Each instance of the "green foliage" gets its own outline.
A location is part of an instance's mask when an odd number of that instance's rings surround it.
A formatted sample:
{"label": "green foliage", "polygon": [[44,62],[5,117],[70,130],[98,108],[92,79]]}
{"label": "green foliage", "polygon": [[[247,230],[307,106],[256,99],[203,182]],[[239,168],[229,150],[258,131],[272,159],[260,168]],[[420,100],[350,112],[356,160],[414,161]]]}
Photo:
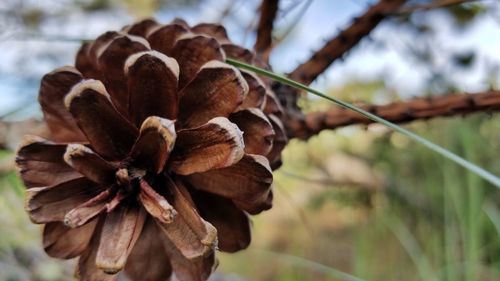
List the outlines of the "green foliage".
{"label": "green foliage", "polygon": [[[358,249],[360,253],[358,275],[379,280],[378,269],[362,267],[374,258],[375,253],[383,251],[387,244],[375,243],[376,239],[390,239],[401,244],[401,248],[397,251],[406,253],[404,259],[390,257],[387,262],[401,265],[403,260],[408,259],[405,263],[413,262],[414,270],[419,273],[418,277],[404,280],[497,280],[500,276],[500,237],[496,227],[500,211],[496,205],[500,194],[480,178],[419,147],[396,147],[391,134],[387,134],[374,143],[371,155],[372,160],[383,173],[390,176],[391,187],[385,194],[388,204],[382,213],[377,215],[366,228],[358,232],[359,240],[364,240]],[[414,125],[418,133],[449,145],[452,150],[459,151],[467,157],[484,166],[492,167],[499,173],[500,161],[491,151],[498,151],[493,144],[498,143],[500,138],[491,136],[498,125],[499,117],[491,119],[483,114],[466,119],[439,120]]]}
{"label": "green foliage", "polygon": [[320,209],[326,204],[332,202],[332,201],[337,204],[341,207],[343,206],[351,208],[362,207],[369,207],[371,204],[372,193],[366,190],[354,189],[347,187],[337,186],[336,188],[328,189],[315,195],[310,199],[309,206],[313,211]]}
{"label": "green foliage", "polygon": [[111,7],[111,1],[109,0],[96,0],[86,1],[80,0],[75,2],[80,5],[81,5],[81,8],[85,11],[90,12],[103,10],[108,9]]}
{"label": "green foliage", "polygon": [[465,27],[478,17],[486,12],[484,5],[472,3],[467,5],[454,5],[450,7],[446,10],[453,19],[457,25],[457,26],[461,27]]}

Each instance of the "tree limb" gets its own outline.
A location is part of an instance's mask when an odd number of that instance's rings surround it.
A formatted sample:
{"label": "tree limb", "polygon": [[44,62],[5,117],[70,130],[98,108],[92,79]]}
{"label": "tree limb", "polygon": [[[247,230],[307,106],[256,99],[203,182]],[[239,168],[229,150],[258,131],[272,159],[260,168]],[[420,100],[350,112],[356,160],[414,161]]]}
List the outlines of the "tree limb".
{"label": "tree limb", "polygon": [[323,47],[313,54],[309,60],[301,64],[290,73],[289,77],[294,80],[308,85],[327,69],[334,61],[341,57],[358,43],[361,39],[367,35],[387,16],[399,10],[407,0],[380,0],[379,2],[368,9],[362,16],[355,18],[352,24],[346,29],[340,32],[340,34],[327,42]]}
{"label": "tree limb", "polygon": [[[361,108],[394,123],[403,123],[423,119],[427,119],[440,116],[445,116],[464,115],[476,112],[481,112],[496,111],[500,110],[500,91],[489,91],[481,93],[455,94],[425,98],[418,98],[401,102],[395,102],[385,105],[362,105]],[[326,129],[335,129],[346,126],[356,124],[368,124],[373,123],[373,121],[352,111],[338,107],[333,107],[325,112],[315,112],[307,114],[302,118],[288,119],[287,122],[288,134],[292,137],[303,139],[307,139]]]}
{"label": "tree limb", "polygon": [[279,0],[263,0],[260,9],[260,17],[257,29],[257,37],[256,42],[253,49],[267,61],[269,54],[270,49],[272,45],[272,34],[274,21],[276,17],[278,8],[278,4]]}

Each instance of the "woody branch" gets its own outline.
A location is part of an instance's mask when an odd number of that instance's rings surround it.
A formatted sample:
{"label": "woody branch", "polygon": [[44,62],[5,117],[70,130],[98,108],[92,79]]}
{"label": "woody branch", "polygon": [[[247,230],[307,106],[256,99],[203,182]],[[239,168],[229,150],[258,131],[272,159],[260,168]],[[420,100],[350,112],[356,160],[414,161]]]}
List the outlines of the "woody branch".
{"label": "woody branch", "polygon": [[277,13],[278,7],[278,0],[263,0],[260,9],[260,17],[257,29],[257,35],[256,42],[253,49],[267,61],[269,53],[271,49],[272,43],[272,34],[274,22]]}
{"label": "woody branch", "polygon": [[[403,123],[421,119],[427,119],[440,116],[445,116],[464,115],[476,112],[490,112],[500,110],[500,91],[490,91],[481,93],[451,94],[440,96],[424,98],[417,98],[406,101],[399,102],[395,102],[385,105],[361,105],[360,107],[393,123]],[[326,111],[309,113],[298,119],[289,120],[288,124],[288,132],[291,136],[302,139],[307,139],[326,129],[336,129],[345,126],[356,124],[369,124],[374,122],[355,112],[338,107],[333,107]]]}
{"label": "woody branch", "polygon": [[406,0],[380,0],[378,3],[367,9],[365,13],[359,17],[355,18],[351,25],[335,37],[328,41],[322,48],[317,51],[305,62],[301,64],[288,75],[291,79],[305,84],[309,84],[317,78],[321,74],[336,60],[340,58],[352,48],[363,38],[369,34],[379,23],[389,15],[399,10]]}
{"label": "woody branch", "polygon": [[[398,11],[406,2],[406,0],[381,0],[366,10],[364,14],[356,18],[349,27],[342,31],[335,37],[330,40],[320,49],[313,54],[308,61],[301,64],[288,75],[291,79],[305,84],[309,84],[313,81],[331,65],[334,61],[343,56],[363,38],[376,28],[382,20]],[[285,125],[291,137],[294,137],[294,131],[292,127],[294,123],[300,122],[305,118],[297,103],[299,96],[299,91],[286,86],[276,83],[273,87],[283,106],[286,112],[286,116]]]}

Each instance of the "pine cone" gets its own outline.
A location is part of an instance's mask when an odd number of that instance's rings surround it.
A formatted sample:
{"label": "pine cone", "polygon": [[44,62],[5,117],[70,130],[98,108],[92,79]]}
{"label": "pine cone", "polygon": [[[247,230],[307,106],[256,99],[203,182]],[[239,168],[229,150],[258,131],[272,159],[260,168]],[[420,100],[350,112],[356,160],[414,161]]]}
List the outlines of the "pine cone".
{"label": "pine cone", "polygon": [[46,122],[52,133],[52,140],[28,136],[18,153],[17,163],[27,190],[26,208],[33,223],[45,224],[43,235],[44,248],[50,256],[66,259],[79,257],[77,274],[81,280],[115,280],[122,268],[132,280],[167,280],[173,272],[179,280],[206,280],[216,265],[215,250],[233,252],[246,248],[250,242],[250,227],[248,214],[257,214],[272,207],[272,174],[270,165],[275,168],[280,165],[280,153],[287,141],[279,117],[282,111],[266,79],[237,69],[224,63],[225,56],[264,66],[252,52],[230,42],[222,25],[204,24],[190,27],[180,19],[166,25],[161,25],[150,19],[124,28],[121,32],[107,32],[91,43],[85,43],[77,54],[76,67],[64,67],[47,74],[42,80],[39,98]]}

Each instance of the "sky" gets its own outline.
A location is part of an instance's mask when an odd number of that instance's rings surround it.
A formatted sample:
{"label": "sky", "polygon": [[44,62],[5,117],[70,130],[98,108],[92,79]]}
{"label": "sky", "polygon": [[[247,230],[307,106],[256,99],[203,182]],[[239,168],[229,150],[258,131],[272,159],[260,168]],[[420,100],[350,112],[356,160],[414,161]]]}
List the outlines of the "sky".
{"label": "sky", "polygon": [[[338,88],[352,80],[367,81],[384,78],[386,86],[407,98],[424,94],[427,79],[431,73],[406,55],[401,50],[414,44],[410,33],[386,23],[379,26],[371,35],[371,40],[363,40],[360,45],[351,51],[344,61],[335,63],[312,85],[318,89],[322,90]],[[0,35],[0,116],[21,107],[21,112],[36,113],[38,109],[34,101],[38,90],[39,80],[44,74],[61,65],[72,64],[79,42],[64,41],[16,40],[23,30],[12,28]],[[371,1],[361,0],[313,0],[307,10],[301,9],[308,1],[292,0],[281,0],[280,17],[276,23],[278,30],[282,30],[300,16],[300,20],[286,40],[274,50],[271,59],[271,64],[277,73],[288,73],[301,62],[306,61],[313,51],[324,44],[324,40],[333,36],[341,29],[348,26],[353,17],[362,13]],[[465,30],[456,31],[445,16],[440,13],[432,12],[425,19],[438,26],[436,38],[436,49],[464,50],[473,49],[479,54],[472,72],[462,72],[454,69],[450,76],[460,90],[473,92],[486,90],[489,86],[484,78],[491,74],[485,72],[488,65],[500,65],[500,21],[493,15],[488,15],[475,22]],[[64,10],[68,0],[43,0],[44,7],[55,14],[65,12],[64,16],[46,20],[40,27],[40,33],[50,36],[81,39],[94,38],[105,31],[118,29],[134,20],[128,11],[121,9],[116,9],[109,13],[100,12],[91,14]],[[158,11],[154,16],[161,22],[168,22],[175,17],[182,17],[192,24],[219,20],[222,9],[227,6],[228,0],[208,0],[197,6],[188,8],[175,8]],[[254,41],[254,34],[242,31],[242,27],[255,20],[258,1],[240,1],[233,6],[232,16],[224,19],[224,23],[232,40],[250,48]],[[449,63],[448,57],[437,57],[435,62],[438,67],[446,68]],[[494,0],[484,0],[485,5],[495,6],[498,12],[499,1]],[[39,5],[39,1],[26,1],[27,5]],[[0,11],[6,10],[0,2]],[[0,18],[0,27],[3,22],[9,22]],[[383,49],[376,42],[384,45]]]}

